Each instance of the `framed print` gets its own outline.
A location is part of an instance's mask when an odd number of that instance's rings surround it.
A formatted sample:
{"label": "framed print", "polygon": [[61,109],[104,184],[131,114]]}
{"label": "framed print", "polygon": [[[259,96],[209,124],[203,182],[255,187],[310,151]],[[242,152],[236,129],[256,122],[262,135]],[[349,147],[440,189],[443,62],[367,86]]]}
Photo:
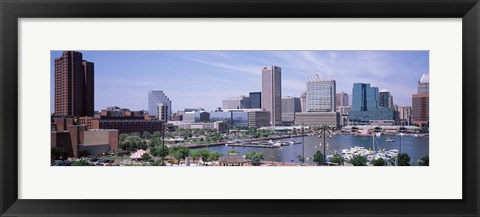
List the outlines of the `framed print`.
{"label": "framed print", "polygon": [[4,1],[0,4],[1,16],[0,178],[1,216],[101,216],[105,215],[122,216],[239,216],[287,215],[292,216],[386,215],[411,216],[478,216],[478,99],[479,5],[477,0],[459,1],[328,1],[160,1]]}

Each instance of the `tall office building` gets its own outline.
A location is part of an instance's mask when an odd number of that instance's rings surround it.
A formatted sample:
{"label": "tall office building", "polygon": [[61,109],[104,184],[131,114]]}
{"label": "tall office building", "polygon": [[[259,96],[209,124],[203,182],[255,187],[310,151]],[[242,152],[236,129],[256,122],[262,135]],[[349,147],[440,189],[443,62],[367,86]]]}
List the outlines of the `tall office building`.
{"label": "tall office building", "polygon": [[353,97],[352,100],[352,111],[374,111],[378,110],[379,104],[378,88],[376,87],[370,87],[370,84],[362,83],[354,83],[354,84],[352,92]]}
{"label": "tall office building", "polygon": [[169,105],[165,103],[159,103],[158,106],[158,116],[159,120],[164,121],[162,122],[167,122],[169,119],[169,117],[168,113],[170,110]]}
{"label": "tall office building", "polygon": [[167,120],[170,120],[171,118],[172,111],[171,100],[167,97],[163,91],[151,90],[148,94],[148,111],[150,116],[153,116],[158,117],[159,111],[159,107],[158,105],[162,103],[166,106],[168,107],[167,114]]}
{"label": "tall office building", "polygon": [[307,82],[306,103],[306,108],[307,112],[336,112],[336,84],[335,80],[326,78],[322,78],[317,75],[316,77]]}
{"label": "tall office building", "polygon": [[413,94],[412,97],[412,123],[421,127],[427,128],[429,125],[429,74],[427,73],[428,74],[423,74],[419,82],[418,83],[417,94]]}
{"label": "tall office building", "polygon": [[261,103],[261,92],[250,92],[249,95],[250,100],[251,104],[251,108],[261,108],[262,104]]}
{"label": "tall office building", "polygon": [[341,93],[337,93],[336,96],[336,105],[337,107],[342,106],[349,106],[349,97],[347,93],[345,93],[342,91]]}
{"label": "tall office building", "polygon": [[393,108],[393,97],[388,90],[384,89],[383,89],[379,91],[379,106],[387,108]]}
{"label": "tall office building", "polygon": [[423,74],[419,82],[418,81],[417,93],[420,94],[429,94],[429,73],[425,73],[427,74]]}
{"label": "tall office building", "polygon": [[250,108],[251,106],[251,101],[249,97],[245,96],[241,96],[237,97],[230,97],[226,100],[223,100],[222,103],[222,109],[243,109]]}
{"label": "tall office building", "polygon": [[285,125],[289,125],[294,123],[295,119],[295,114],[301,112],[301,105],[300,98],[296,97],[286,96],[288,97],[282,97],[282,104],[281,108],[282,116],[282,124]]}
{"label": "tall office building", "polygon": [[282,122],[281,117],[281,68],[276,66],[267,66],[262,68],[262,89],[261,100],[262,108],[266,111],[270,112],[271,117],[270,120],[272,126],[281,125]]}
{"label": "tall office building", "polygon": [[282,97],[282,113],[290,113],[301,112],[301,105],[300,98],[296,97],[286,96],[288,97]]}
{"label": "tall office building", "polygon": [[395,110],[399,112],[399,115],[400,125],[405,126],[411,125],[411,117],[412,107],[410,106],[399,106],[395,105]]}
{"label": "tall office building", "polygon": [[82,53],[73,51],[64,51],[61,57],[55,59],[55,116],[94,116],[94,63],[83,60],[83,56]]}
{"label": "tall office building", "polygon": [[377,87],[372,87],[367,83],[354,83],[352,93],[352,111],[348,113],[348,121],[350,125],[364,125],[369,124],[376,123],[380,120],[390,122],[393,124],[398,124],[399,118],[398,112],[391,108],[380,106],[380,100],[379,91]]}

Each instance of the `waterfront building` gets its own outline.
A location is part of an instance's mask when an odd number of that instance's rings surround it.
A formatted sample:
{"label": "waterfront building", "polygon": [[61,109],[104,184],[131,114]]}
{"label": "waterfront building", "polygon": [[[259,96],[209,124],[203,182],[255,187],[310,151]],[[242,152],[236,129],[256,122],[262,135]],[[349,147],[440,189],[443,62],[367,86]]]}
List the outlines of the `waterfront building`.
{"label": "waterfront building", "polygon": [[94,116],[94,63],[83,60],[82,53],[73,51],[64,51],[61,57],[55,59],[55,82],[54,80],[55,91],[54,95],[55,97],[54,102],[55,116]]}
{"label": "waterfront building", "polygon": [[380,102],[379,92],[377,87],[372,87],[367,83],[354,83],[353,87],[352,96],[353,94],[352,103],[352,111],[348,113],[348,119],[349,125],[369,125],[371,120],[393,120],[396,124],[398,121],[398,112],[393,109],[394,108],[382,107],[380,106]]}
{"label": "waterfront building", "polygon": [[294,123],[295,117],[295,113],[297,112],[301,112],[301,102],[300,98],[296,97],[286,96],[288,97],[282,97],[282,124],[285,125],[291,125]]}
{"label": "waterfront building", "polygon": [[412,107],[410,106],[397,106],[396,104],[395,108],[399,113],[399,117],[400,125],[405,126],[411,125],[412,124],[411,119]]}
{"label": "waterfront building", "polygon": [[158,108],[159,110],[158,104],[162,103],[168,107],[167,114],[167,120],[171,120],[171,116],[172,112],[171,107],[172,109],[172,103],[171,101],[166,95],[163,91],[155,90],[150,90],[148,93],[148,111],[151,116],[159,117],[158,116],[159,113]]}
{"label": "waterfront building", "polygon": [[417,92],[417,94],[429,94],[429,73],[425,73],[427,74],[423,74],[421,78],[418,83]]}
{"label": "waterfront building", "polygon": [[429,124],[429,74],[427,73],[428,74],[423,74],[419,82],[418,83],[417,94],[413,94],[412,97],[412,123],[423,128],[428,128]]}
{"label": "waterfront building", "polygon": [[412,122],[413,124],[421,127],[424,128],[428,127],[429,121],[429,94],[413,94],[412,97]]}
{"label": "waterfront building", "polygon": [[190,112],[185,112],[183,115],[183,121],[186,122],[192,123],[197,122],[206,122],[210,121],[210,113],[205,111],[201,111],[195,112],[197,111],[194,111]]}
{"label": "waterfront building", "polygon": [[215,121],[217,122],[208,122],[196,123],[176,122],[175,125],[180,129],[214,129],[218,131],[216,132],[223,133],[229,132],[228,131],[228,126],[225,122],[219,121]]}
{"label": "waterfront building", "polygon": [[249,95],[251,105],[250,108],[261,108],[261,92],[250,92]]}
{"label": "waterfront building", "polygon": [[301,112],[301,105],[300,98],[296,97],[287,96],[282,98],[282,105],[281,109],[282,113],[290,113]]}
{"label": "waterfront building", "polygon": [[116,153],[118,146],[118,137],[119,131],[114,129],[92,130],[87,130],[86,126],[79,123],[76,118],[52,118],[51,141],[51,147],[59,147],[64,149],[68,154],[68,156],[78,158],[81,151],[87,151],[92,154],[111,153]]}
{"label": "waterfront building", "polygon": [[389,108],[393,108],[393,97],[388,90],[384,89],[383,89],[379,91],[379,106],[382,107]]}
{"label": "waterfront building", "polygon": [[350,106],[337,106],[337,111],[340,115],[340,124],[341,126],[345,126],[348,125],[348,113],[352,111],[352,107]]}
{"label": "waterfront building", "polygon": [[225,122],[228,126],[229,129],[244,129],[248,127],[248,112],[247,112],[243,110],[226,110],[224,111],[210,112],[210,121],[221,121]]}
{"label": "waterfront building", "polygon": [[327,125],[331,127],[339,128],[340,127],[339,122],[340,124],[340,114],[337,112],[307,112],[303,113],[295,113],[295,125],[309,126],[313,126],[317,125],[319,126],[323,125]]}
{"label": "waterfront building", "polygon": [[230,97],[226,100],[223,100],[222,103],[222,109],[247,109],[251,107],[251,101],[249,97],[245,96],[240,96],[238,97]]}
{"label": "waterfront building", "polygon": [[347,93],[345,93],[342,91],[341,93],[337,93],[336,96],[336,105],[337,107],[342,106],[349,106],[349,97]]}
{"label": "waterfront building", "polygon": [[306,103],[306,108],[307,112],[336,112],[336,84],[335,80],[328,78],[322,78],[316,74],[316,77],[311,79],[307,82]]}
{"label": "waterfront building", "polygon": [[90,117],[80,117],[80,123],[85,126],[89,129],[115,129],[119,131],[119,133],[132,133],[136,132],[139,133],[148,132],[153,133],[156,131],[162,131],[162,121],[155,119],[148,120],[144,119],[101,119]]}
{"label": "waterfront building", "polygon": [[270,112],[266,111],[251,111],[249,112],[248,113],[248,127],[251,128],[258,128],[263,127],[270,126]]}
{"label": "waterfront building", "polygon": [[271,118],[270,117],[271,126],[281,125],[281,95],[282,97],[281,90],[281,68],[277,66],[267,66],[262,68],[262,89],[261,100],[262,108],[266,111],[270,112]]}

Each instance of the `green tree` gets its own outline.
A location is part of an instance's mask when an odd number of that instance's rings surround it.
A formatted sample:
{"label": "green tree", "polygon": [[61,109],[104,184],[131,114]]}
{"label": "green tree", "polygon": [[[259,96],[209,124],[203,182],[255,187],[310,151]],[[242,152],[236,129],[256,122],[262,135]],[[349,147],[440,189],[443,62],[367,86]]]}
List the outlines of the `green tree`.
{"label": "green tree", "polygon": [[397,157],[397,165],[400,166],[410,166],[410,158],[408,154],[406,153],[400,153]]}
{"label": "green tree", "polygon": [[129,135],[132,136],[141,137],[140,133],[138,132],[134,132]]}
{"label": "green tree", "polygon": [[343,157],[339,154],[338,153],[334,154],[330,159],[330,162],[340,164],[338,165],[343,165]]}
{"label": "green tree", "polygon": [[128,136],[130,135],[123,133],[119,135],[119,140],[120,144],[123,144]]}
{"label": "green tree", "polygon": [[374,165],[372,166],[385,166],[387,165],[387,161],[386,161],[382,158],[378,158],[373,160],[370,162]]}
{"label": "green tree", "polygon": [[229,154],[238,154],[238,151],[231,149],[233,150],[229,150],[228,153]]}
{"label": "green tree", "polygon": [[355,155],[350,161],[350,163],[354,166],[366,166],[367,164],[366,165],[367,161],[367,158],[363,156],[359,155]]}
{"label": "green tree", "polygon": [[258,155],[254,155],[251,160],[251,164],[254,166],[260,166],[261,164],[261,160],[259,156]]}
{"label": "green tree", "polygon": [[145,139],[149,139],[153,136],[147,131],[146,131],[142,134],[142,138]]}
{"label": "green tree", "polygon": [[146,148],[146,144],[144,144],[144,141],[138,136],[128,136],[125,140],[123,147],[124,150],[127,150],[131,152],[139,149],[143,149]]}
{"label": "green tree", "polygon": [[142,160],[146,162],[152,161],[153,160],[152,155],[151,155],[148,153],[144,153],[142,156]]}
{"label": "green tree", "polygon": [[419,162],[419,166],[429,166],[429,155],[425,155],[427,156],[421,158]]}
{"label": "green tree", "polygon": [[318,165],[323,165],[327,162],[325,162],[325,158],[324,154],[320,151],[317,151],[313,156],[313,162],[315,162],[317,166]]}
{"label": "green tree", "polygon": [[150,148],[150,153],[151,155],[156,157],[159,156],[157,157],[161,157],[163,158],[167,156],[169,152],[168,147],[166,146],[160,145],[162,146],[157,146]]}
{"label": "green tree", "polygon": [[72,166],[91,166],[93,165],[88,162],[89,161],[83,160],[79,160],[81,161],[77,161],[72,164]]}
{"label": "green tree", "polygon": [[51,159],[54,160],[66,160],[68,158],[68,154],[63,148],[59,147],[52,147],[51,150]]}
{"label": "green tree", "polygon": [[223,157],[223,154],[219,152],[210,152],[209,159],[207,160],[212,161],[217,161],[222,155]]}
{"label": "green tree", "polygon": [[163,143],[161,138],[157,137],[153,137],[149,140],[148,145],[149,147],[153,147],[162,145]]}
{"label": "green tree", "polygon": [[261,160],[264,160],[264,153],[262,152],[250,152],[246,153],[246,157],[245,155],[246,159],[247,159],[251,160],[254,156],[258,156]]}
{"label": "green tree", "polygon": [[199,155],[202,160],[202,161],[204,164],[209,160],[210,152],[208,149],[204,148],[198,151]]}
{"label": "green tree", "polygon": [[152,136],[153,137],[154,137],[158,138],[162,136],[162,135],[159,131],[155,131]]}
{"label": "green tree", "polygon": [[190,156],[192,159],[194,163],[198,160],[199,160],[201,156],[200,157],[200,153],[199,150],[193,150],[192,152],[191,150]]}
{"label": "green tree", "polygon": [[186,147],[180,146],[176,146],[169,148],[169,154],[175,158],[177,161],[178,159],[178,164],[180,164],[180,160],[184,160],[187,156],[188,158],[190,154],[190,149]]}

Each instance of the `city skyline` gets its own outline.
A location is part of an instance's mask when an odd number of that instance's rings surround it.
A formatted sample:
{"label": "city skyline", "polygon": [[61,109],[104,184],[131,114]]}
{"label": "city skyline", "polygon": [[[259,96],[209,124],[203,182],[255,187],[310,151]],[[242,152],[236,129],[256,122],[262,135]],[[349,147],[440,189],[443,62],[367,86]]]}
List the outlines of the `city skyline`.
{"label": "city skyline", "polygon": [[[342,91],[351,95],[353,83],[369,83],[380,88],[389,90],[393,97],[395,104],[411,106],[411,95],[416,93],[419,79],[423,73],[429,73],[428,59],[428,51],[80,51],[85,59],[95,63],[95,110],[100,110],[109,106],[116,106],[128,108],[134,110],[148,110],[148,90],[163,90],[172,102],[172,110],[175,111],[193,107],[202,107],[208,110],[222,106],[222,100],[230,97],[244,95],[261,90],[261,80],[262,66],[275,65],[282,68],[282,96],[292,96],[299,97],[301,92],[305,90],[308,78],[318,74],[322,76],[333,76],[337,84],[337,94]],[[51,83],[54,79],[54,58],[61,56],[61,51],[51,51]],[[54,91],[51,87],[51,97],[54,98]],[[51,113],[55,109],[52,102]]]}

